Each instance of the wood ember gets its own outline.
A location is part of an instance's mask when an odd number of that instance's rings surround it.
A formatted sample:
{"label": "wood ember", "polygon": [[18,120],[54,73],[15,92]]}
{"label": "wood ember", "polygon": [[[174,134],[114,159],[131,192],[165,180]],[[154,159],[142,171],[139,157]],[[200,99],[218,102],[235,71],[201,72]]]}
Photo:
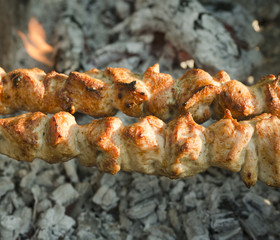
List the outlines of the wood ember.
{"label": "wood ember", "polygon": [[[114,176],[99,172],[95,169],[82,167],[74,161],[58,165],[49,165],[39,161],[28,163],[17,162],[1,155],[0,168],[0,239],[7,239],[191,239],[280,239],[279,223],[280,191],[266,186],[259,182],[251,189],[246,188],[240,180],[240,176],[215,168],[210,168],[204,173],[191,178],[176,181],[161,177],[149,176],[135,173],[131,174],[121,172]],[[18,16],[36,16],[45,28],[50,42],[56,48],[55,67],[57,71],[67,73],[70,69],[82,71],[95,67],[113,66],[124,67],[136,72],[142,72],[154,63],[159,61],[163,71],[167,71],[176,78],[186,70],[180,67],[180,63],[195,58],[194,65],[213,70],[226,70],[236,77],[242,76],[244,80],[250,75],[257,77],[270,73],[278,74],[280,64],[280,51],[279,44],[280,30],[279,23],[280,4],[272,0],[232,1],[228,0],[214,1],[194,0],[190,1],[118,0],[93,1],[89,0],[42,0],[37,5],[30,0],[26,6],[20,5],[18,11],[24,11],[24,14],[18,12]],[[10,70],[20,67],[43,67],[27,56],[19,41],[13,42],[16,36],[7,33],[8,44],[9,54],[0,65]],[[252,30],[251,20],[258,20],[261,28],[260,33]],[[90,122],[92,118],[82,115],[77,115],[78,124]],[[131,124],[135,119],[118,114],[126,124]],[[5,15],[2,10],[0,18],[0,26]],[[24,30],[24,26],[18,25],[19,30]],[[216,40],[214,45],[209,38]],[[12,25],[17,24],[15,18]]]}

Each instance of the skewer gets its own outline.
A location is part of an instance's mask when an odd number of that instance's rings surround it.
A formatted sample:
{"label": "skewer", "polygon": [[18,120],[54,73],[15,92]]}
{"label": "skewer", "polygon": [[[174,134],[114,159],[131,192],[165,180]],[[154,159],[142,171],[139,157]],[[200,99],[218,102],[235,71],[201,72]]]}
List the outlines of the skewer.
{"label": "skewer", "polygon": [[200,123],[204,122],[210,118],[219,119],[223,116],[225,109],[229,109],[234,117],[240,120],[264,113],[270,113],[280,117],[280,89],[278,85],[279,78],[272,75],[265,76],[256,84],[252,86],[247,86],[237,80],[231,80],[227,72],[221,71],[213,77],[203,70],[195,69],[188,71],[181,77],[175,81],[169,74],[160,73],[158,64],[147,69],[143,75],[135,74],[124,68],[107,68],[103,71],[93,69],[85,73],[71,72],[68,76],[54,71],[47,74],[39,69],[20,69],[7,73],[0,67],[0,114],[8,114],[18,110],[33,111],[40,111],[46,113],[55,113],[61,111],[66,111],[71,113],[80,112],[96,117],[113,116],[118,109],[130,116],[139,117],[153,115],[163,120],[169,120],[181,114],[191,113],[196,122]]}
{"label": "skewer", "polygon": [[129,126],[124,126],[120,119],[116,117],[109,117],[93,121],[85,125],[77,125],[75,119],[70,113],[60,112],[53,115],[50,119],[42,113],[38,112],[0,120],[0,153],[22,161],[31,161],[35,158],[40,158],[49,163],[57,163],[67,161],[76,157],[81,164],[88,166],[94,166],[103,171],[114,174],[120,170],[165,176],[171,178],[180,178],[192,176],[206,170],[211,166],[223,168],[235,172],[240,172],[242,179],[247,186],[253,186],[258,179],[271,186],[280,187],[280,119],[270,114],[263,114],[250,120],[239,122],[233,119],[228,109],[224,118],[206,128],[194,122],[190,113],[179,117],[166,124],[161,120],[153,116],[148,116]]}

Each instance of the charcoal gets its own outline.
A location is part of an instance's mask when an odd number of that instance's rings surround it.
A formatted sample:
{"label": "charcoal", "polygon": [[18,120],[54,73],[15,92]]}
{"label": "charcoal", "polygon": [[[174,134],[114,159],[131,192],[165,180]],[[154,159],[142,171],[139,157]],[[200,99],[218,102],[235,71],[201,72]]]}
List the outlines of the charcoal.
{"label": "charcoal", "polygon": [[54,225],[58,223],[64,216],[65,208],[59,205],[57,205],[53,208],[51,208],[46,211],[41,217],[37,224],[38,224],[38,226],[42,228]]}
{"label": "charcoal", "polygon": [[13,215],[1,216],[0,219],[0,233],[1,239],[14,239],[18,238],[20,234],[23,234],[29,231],[31,227],[31,222],[32,212],[30,208],[25,207],[15,211]]}
{"label": "charcoal", "polygon": [[217,208],[222,209],[234,211],[237,207],[237,206],[234,200],[234,195],[232,189],[232,188],[229,183],[230,182],[225,182],[221,188],[215,188],[212,192],[210,196],[211,199],[210,204],[210,210],[213,212],[215,212]]}
{"label": "charcoal", "polygon": [[201,218],[203,216],[199,215],[196,211],[192,211],[184,215],[184,228],[187,239],[192,239],[199,240],[210,239],[209,236],[208,228],[205,226],[204,225]]}
{"label": "charcoal", "polygon": [[96,215],[92,212],[83,212],[78,216],[77,225],[77,230],[76,230],[78,238],[81,239],[97,239],[100,235],[99,230],[101,226],[101,222],[99,218],[95,216]]}
{"label": "charcoal", "polygon": [[117,15],[120,19],[124,19],[129,16],[130,12],[130,8],[129,4],[125,1],[121,0],[122,1],[117,1],[116,4],[116,11]]}
{"label": "charcoal", "polygon": [[1,238],[6,240],[11,239],[15,239],[18,237],[19,233],[19,227],[22,221],[20,217],[9,215],[10,216],[5,216],[0,218],[0,234]]}
{"label": "charcoal", "polygon": [[51,197],[56,203],[61,205],[63,206],[67,206],[74,202],[79,196],[78,192],[74,189],[72,185],[68,183],[66,183],[60,186],[52,192]]}
{"label": "charcoal", "polygon": [[103,238],[96,238],[96,235],[89,231],[81,230],[77,233],[77,235],[78,239],[82,239],[87,240],[97,239],[98,240]]}
{"label": "charcoal", "polygon": [[141,202],[137,204],[136,204],[128,209],[127,212],[128,217],[132,219],[140,219],[145,217],[149,215],[154,212],[155,208],[156,208],[157,204],[156,200],[152,200],[154,199],[150,200],[149,200]]}
{"label": "charcoal", "polygon": [[213,233],[214,239],[224,240],[231,239],[242,239],[243,237],[242,229],[241,228],[238,219],[235,219],[233,212],[227,212],[223,213],[211,214],[211,221],[210,226]]}
{"label": "charcoal", "polygon": [[142,224],[143,222],[144,227],[144,231],[148,229],[153,225],[154,225],[158,222],[158,218],[156,213],[154,212],[152,213],[146,217],[142,218],[141,219]]}
{"label": "charcoal", "polygon": [[70,178],[71,182],[76,183],[79,181],[78,176],[76,170],[76,164],[74,160],[66,162],[63,164],[66,172],[66,175]]}
{"label": "charcoal", "polygon": [[176,236],[173,230],[170,228],[164,225],[157,225],[159,226],[155,226],[151,227],[145,231],[149,232],[148,240],[156,239],[167,240],[172,240],[176,238]]}
{"label": "charcoal", "polygon": [[90,184],[87,182],[80,182],[76,184],[76,189],[79,195],[79,196],[76,201],[75,204],[71,205],[71,210],[68,211],[68,215],[74,218],[77,218],[81,211],[81,209],[83,209],[90,205],[91,204],[90,201],[87,200],[90,199],[93,193]]}
{"label": "charcoal", "polygon": [[[160,4],[155,2],[152,6],[145,6],[145,3],[138,4],[139,7],[135,13],[117,28],[118,31],[129,31],[137,35],[138,34],[145,29],[152,31],[164,32],[165,38],[173,44],[189,53],[196,58],[197,62],[201,63],[209,69],[223,69],[229,72],[233,77],[242,78],[242,75],[247,75],[251,68],[246,61],[248,59],[245,51],[238,52],[238,47],[229,34],[216,19],[210,14],[202,14],[208,11],[197,1],[191,0],[193,1],[188,1],[187,8],[185,5],[181,5],[179,1],[166,1]],[[215,44],[210,51],[208,41],[215,40]],[[222,46],[226,44],[227,48],[226,54]],[[238,63],[233,59],[238,56],[239,60]],[[239,75],[235,70],[240,69]],[[200,41],[195,41],[198,37]],[[225,53],[227,57],[222,57]],[[221,59],[226,59],[226,61],[221,61]],[[188,26],[191,22],[192,27]],[[153,18],[153,22],[149,20]],[[169,28],[169,32],[165,30]],[[231,62],[229,66],[227,62]],[[205,43],[202,39],[205,38]]]}
{"label": "charcoal", "polygon": [[160,222],[164,222],[167,218],[167,212],[166,210],[167,206],[167,202],[166,198],[163,198],[159,205],[158,204],[157,211],[157,215],[158,219]]}
{"label": "charcoal", "polygon": [[262,197],[254,193],[250,192],[249,192],[243,197],[243,201],[246,207],[250,212],[254,210],[256,211],[265,218],[269,218],[271,215],[274,210],[275,212],[275,210],[273,206],[269,200]]}
{"label": "charcoal", "polygon": [[38,230],[36,233],[36,239],[53,239],[58,238],[63,236],[74,226],[75,222],[75,220],[70,217],[65,215],[65,208],[59,205],[55,205],[55,207],[53,208],[48,209],[44,214],[42,214],[37,224],[38,228]]}
{"label": "charcoal", "polygon": [[124,172],[119,172],[117,175],[117,183],[118,185],[127,187],[131,183],[132,179],[131,175]]}
{"label": "charcoal", "polygon": [[264,218],[263,218],[257,213],[251,213],[247,219],[241,220],[243,227],[247,234],[253,239],[259,239],[263,238],[267,235],[270,230],[270,229],[269,225],[265,222]]}
{"label": "charcoal", "polygon": [[1,177],[0,180],[0,198],[8,192],[8,191],[13,190],[15,186],[14,185],[14,184],[9,178],[5,177]]}
{"label": "charcoal", "polygon": [[121,232],[119,228],[118,223],[114,222],[110,222],[108,223],[103,223],[101,230],[102,235],[104,235],[104,238],[107,239],[118,240],[122,240]]}
{"label": "charcoal", "polygon": [[169,193],[172,183],[172,181],[169,181],[171,180],[165,177],[160,177],[160,185],[161,187],[164,191]]}
{"label": "charcoal", "polygon": [[105,185],[109,187],[112,187],[116,182],[116,177],[110,174],[106,174],[106,173],[101,177],[100,182],[101,185]]}
{"label": "charcoal", "polygon": [[29,232],[31,228],[32,224],[32,209],[27,207],[22,207],[24,208],[18,209],[14,212],[14,216],[19,216],[21,220],[20,224],[17,227],[20,234],[23,234]]}
{"label": "charcoal", "polygon": [[134,221],[132,227],[131,225],[130,231],[127,237],[129,238],[127,239],[135,239],[133,238],[139,239],[143,238],[144,235],[146,238],[146,235],[144,231],[143,230],[143,225],[138,221]]}
{"label": "charcoal", "polygon": [[176,201],[180,199],[183,193],[183,189],[185,185],[183,181],[178,181],[172,189],[171,187],[170,195],[169,193],[171,201]]}
{"label": "charcoal", "polygon": [[[49,239],[59,239],[67,235],[67,232],[72,232],[73,234],[73,230],[70,228],[69,230],[69,227],[72,227],[74,224],[73,220],[68,217],[64,217],[66,218],[63,218],[61,224],[56,225],[52,227],[40,229],[35,233],[35,238],[38,239],[42,240]],[[67,239],[66,236],[65,239]]]}
{"label": "charcoal", "polygon": [[1,176],[13,176],[15,174],[16,170],[18,167],[19,163],[14,163],[13,159],[10,159],[9,157],[2,155],[1,157],[2,159],[0,163],[1,171]]}
{"label": "charcoal", "polygon": [[[213,14],[220,20],[224,23],[228,25],[233,27],[234,33],[238,39],[239,41],[243,41],[243,44],[246,43],[250,49],[251,49],[259,45],[262,40],[262,35],[261,35],[253,29],[252,25],[251,25],[254,19],[254,17],[249,11],[238,4],[234,5],[231,5],[232,7],[231,11],[227,11],[226,8],[223,12],[222,8],[220,11],[215,11],[215,4],[211,5],[208,5],[211,12]],[[237,14],[241,15],[239,16],[241,17],[236,17]],[[247,24],[243,23],[247,22]]]}
{"label": "charcoal", "polygon": [[197,200],[196,195],[192,190],[192,192],[185,194],[183,198],[184,206],[185,207],[188,209],[192,209],[191,210],[195,208],[196,206]]}
{"label": "charcoal", "polygon": [[34,203],[33,212],[33,216],[32,217],[34,221],[36,219],[37,211],[38,211],[37,208],[40,195],[40,187],[38,185],[34,185],[31,189],[32,195],[33,195]]}
{"label": "charcoal", "polygon": [[181,222],[180,222],[177,210],[174,208],[169,208],[168,215],[169,221],[172,227],[177,231],[181,228]]}
{"label": "charcoal", "polygon": [[125,231],[129,231],[131,226],[132,226],[132,222],[126,215],[122,214],[120,216],[120,222],[121,228],[127,230]]}
{"label": "charcoal", "polygon": [[14,207],[15,208],[17,209],[25,206],[25,205],[21,197],[19,197],[15,191],[14,191],[10,193],[10,199]]}
{"label": "charcoal", "polygon": [[54,186],[59,186],[65,183],[65,177],[66,176],[62,175],[56,178],[55,179],[53,183]]}
{"label": "charcoal", "polygon": [[52,204],[50,200],[48,199],[44,199],[39,202],[38,203],[36,209],[38,213],[39,213],[43,212],[52,207]]}
{"label": "charcoal", "polygon": [[146,177],[148,176],[139,175],[139,177],[135,178],[133,182],[132,183],[133,188],[132,189],[129,193],[128,195],[130,199],[130,204],[134,205],[135,204],[143,200],[151,197],[156,195],[160,192],[159,183],[157,178],[152,176]]}
{"label": "charcoal", "polygon": [[119,206],[118,207],[120,212],[122,213],[126,211],[128,207],[128,200],[125,198],[121,198],[119,204]]}
{"label": "charcoal", "polygon": [[117,206],[117,204],[119,200],[119,198],[116,193],[113,189],[108,187],[107,185],[102,185],[97,191],[93,197],[93,199],[92,199],[94,203],[99,205],[105,210],[109,210]]}
{"label": "charcoal", "polygon": [[40,186],[52,187],[53,185],[53,180],[55,177],[55,173],[52,169],[48,169],[44,171],[39,174],[38,175],[37,184],[42,185]]}
{"label": "charcoal", "polygon": [[[14,207],[12,201],[11,202],[11,197],[12,193],[8,192],[5,196],[0,199],[0,208],[1,216],[9,215],[13,215],[12,214],[14,210]],[[25,205],[25,204],[26,203],[22,204]]]}

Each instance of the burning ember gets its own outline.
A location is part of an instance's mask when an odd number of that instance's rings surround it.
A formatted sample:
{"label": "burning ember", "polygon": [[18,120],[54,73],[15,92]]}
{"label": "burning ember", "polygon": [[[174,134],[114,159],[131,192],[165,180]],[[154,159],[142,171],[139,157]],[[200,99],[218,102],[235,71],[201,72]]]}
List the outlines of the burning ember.
{"label": "burning ember", "polygon": [[36,60],[50,67],[54,66],[53,65],[53,61],[51,59],[51,54],[54,50],[52,46],[49,45],[46,41],[46,34],[42,26],[37,19],[33,18],[31,18],[28,25],[28,33],[27,35],[20,31],[16,31],[22,40],[24,44],[26,50],[29,55]]}

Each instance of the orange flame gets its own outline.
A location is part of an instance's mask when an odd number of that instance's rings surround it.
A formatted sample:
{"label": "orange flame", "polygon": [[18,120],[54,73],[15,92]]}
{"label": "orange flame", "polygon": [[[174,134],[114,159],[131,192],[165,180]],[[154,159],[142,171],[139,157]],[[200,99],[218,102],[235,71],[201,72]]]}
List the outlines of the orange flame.
{"label": "orange flame", "polygon": [[46,41],[46,35],[44,30],[41,24],[35,18],[31,18],[28,25],[28,35],[26,36],[23,32],[19,31],[17,31],[18,34],[22,40],[24,44],[26,50],[29,55],[36,60],[49,66],[53,66],[53,63],[47,55],[48,55],[54,51],[53,47],[49,45]]}

